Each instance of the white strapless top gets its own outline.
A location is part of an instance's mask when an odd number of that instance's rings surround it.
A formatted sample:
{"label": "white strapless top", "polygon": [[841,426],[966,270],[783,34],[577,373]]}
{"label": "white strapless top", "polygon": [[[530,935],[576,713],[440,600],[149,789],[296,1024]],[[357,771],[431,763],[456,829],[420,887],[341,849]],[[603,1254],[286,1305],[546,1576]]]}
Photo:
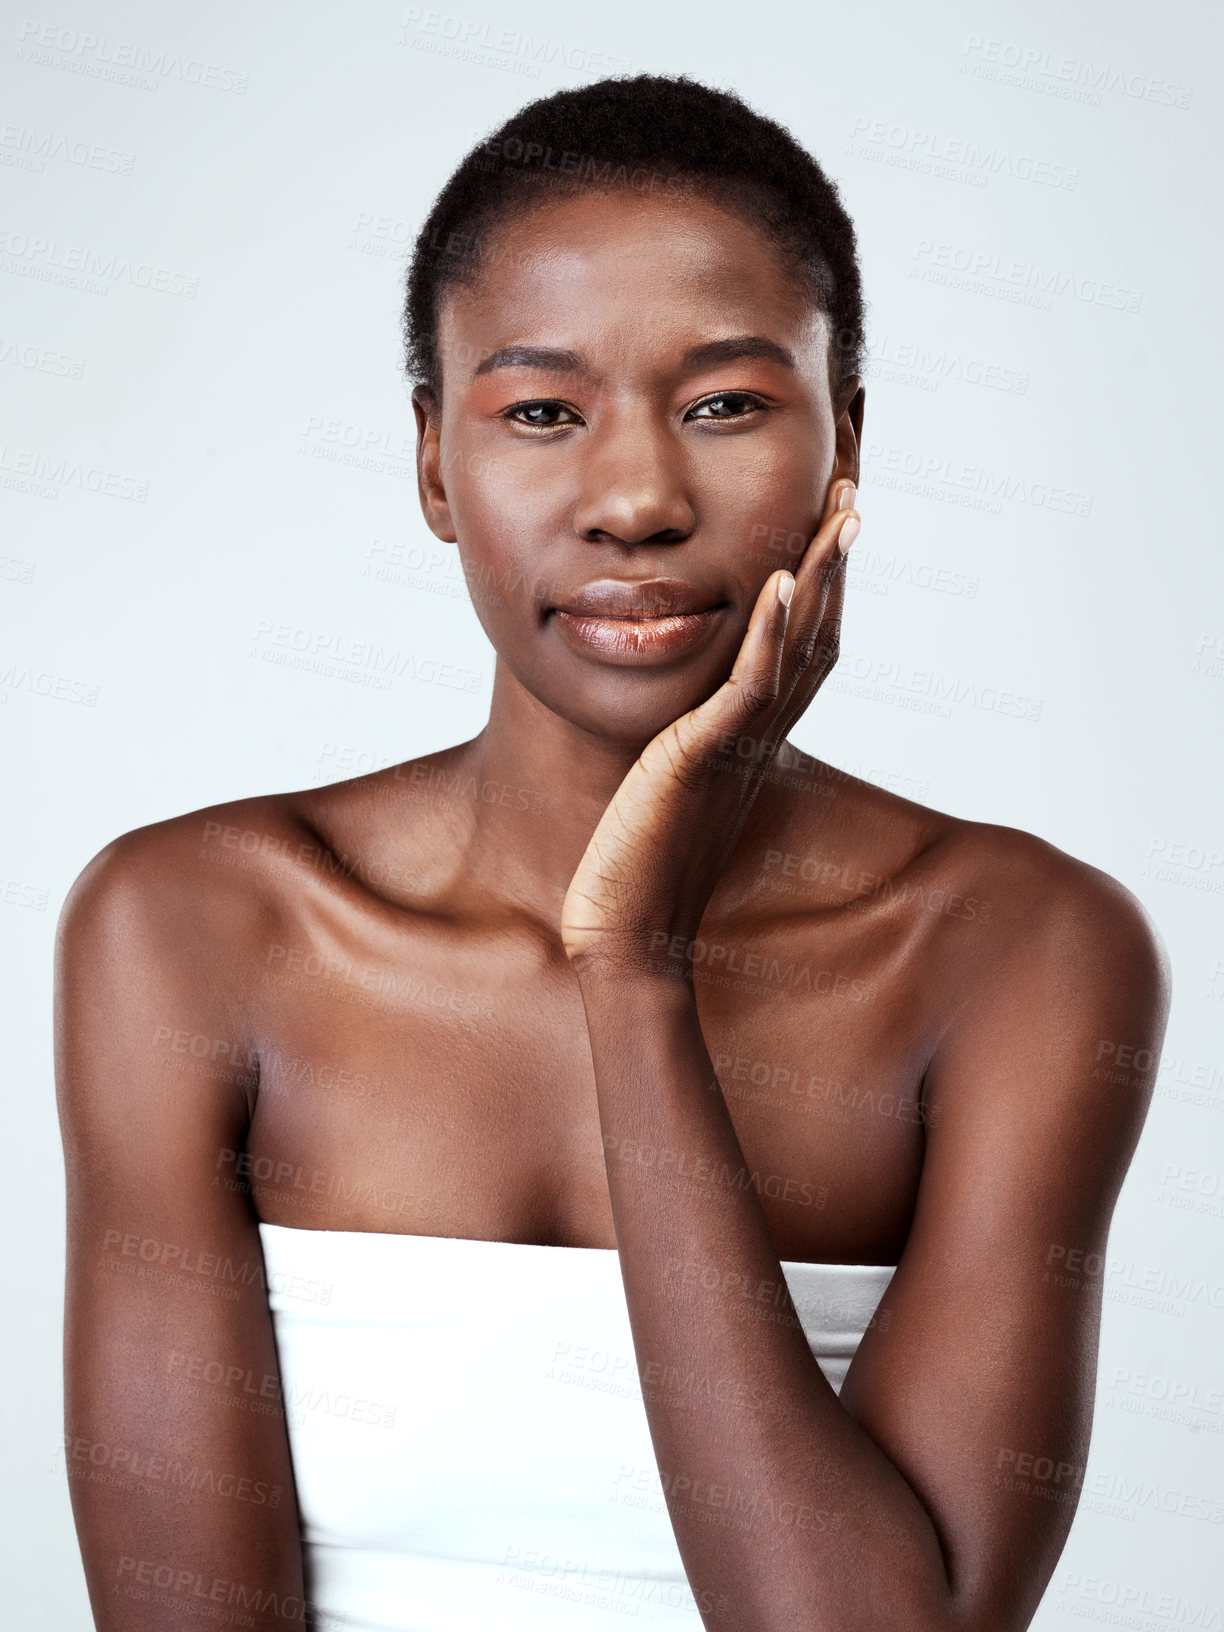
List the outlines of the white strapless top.
{"label": "white strapless top", "polygon": [[[308,1596],[318,1608],[318,1627],[353,1632],[588,1632],[632,1621],[646,1632],[700,1630],[702,1624],[672,1532],[645,1415],[617,1251],[423,1236],[321,1231],[260,1224],[299,1507]],[[828,1380],[837,1390],[894,1271],[886,1266],[787,1264],[781,1266],[811,1348]],[[718,1389],[719,1380],[695,1376],[647,1378],[647,1385],[669,1392]],[[725,1518],[712,1494],[711,1523]]]}

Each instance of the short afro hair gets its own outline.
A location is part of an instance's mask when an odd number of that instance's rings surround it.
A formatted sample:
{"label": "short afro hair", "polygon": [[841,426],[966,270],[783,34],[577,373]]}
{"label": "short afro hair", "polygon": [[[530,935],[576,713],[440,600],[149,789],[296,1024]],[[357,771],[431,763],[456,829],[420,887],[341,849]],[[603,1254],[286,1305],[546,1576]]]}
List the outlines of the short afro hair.
{"label": "short afro hair", "polygon": [[438,319],[443,295],[454,285],[472,284],[497,251],[489,230],[537,201],[583,190],[619,188],[677,196],[693,191],[731,207],[770,237],[830,321],[830,389],[864,372],[865,318],[855,232],[835,184],[782,125],[758,113],[734,93],[706,86],[688,76],[642,75],[606,79],[531,102],[468,153],[439,194],[417,238],[407,272],[403,322],[406,373],[431,401],[440,403],[442,366],[438,342]]}

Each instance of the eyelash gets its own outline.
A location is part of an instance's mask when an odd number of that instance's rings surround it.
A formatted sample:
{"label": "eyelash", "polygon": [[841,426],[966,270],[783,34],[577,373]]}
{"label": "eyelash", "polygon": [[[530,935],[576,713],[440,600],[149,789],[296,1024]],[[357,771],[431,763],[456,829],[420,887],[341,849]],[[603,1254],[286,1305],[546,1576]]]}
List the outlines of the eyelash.
{"label": "eyelash", "polygon": [[[685,416],[686,422],[701,408],[717,402],[737,401],[749,404],[749,411],[721,418],[705,418],[695,421],[701,423],[740,423],[760,412],[768,411],[768,405],[754,393],[743,391],[721,391],[702,398],[689,409]],[[533,432],[542,433],[557,430],[574,421],[564,421],[550,425],[533,425],[515,416],[528,409],[556,408],[575,415],[577,411],[556,399],[531,399],[513,404],[499,416],[506,421]]]}

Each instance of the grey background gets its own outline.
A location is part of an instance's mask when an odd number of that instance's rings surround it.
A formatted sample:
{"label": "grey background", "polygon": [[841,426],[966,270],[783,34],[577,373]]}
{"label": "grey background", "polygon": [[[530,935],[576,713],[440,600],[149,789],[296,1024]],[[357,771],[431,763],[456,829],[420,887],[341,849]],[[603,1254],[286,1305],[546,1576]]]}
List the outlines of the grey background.
{"label": "grey background", "polygon": [[[436,544],[416,512],[409,403],[398,373],[397,313],[402,255],[437,189],[469,143],[527,99],[615,71],[682,71],[734,88],[792,128],[840,181],[861,236],[873,331],[864,472],[841,665],[795,735],[821,757],[939,808],[1032,830],[1121,878],[1147,904],[1171,951],[1177,991],[1161,1081],[1110,1239],[1095,1440],[1080,1515],[1035,1625],[1046,1630],[1127,1611],[1130,1626],[1221,1613],[1224,1518],[1224,1078],[1218,1023],[1224,991],[1218,706],[1224,695],[1224,598],[1205,480],[1218,439],[1218,209],[1207,205],[1220,146],[1220,14],[1204,4],[938,4],[626,3],[596,11],[532,0],[440,11],[397,5],[116,3],[2,14],[0,328],[3,645],[0,703],[9,786],[0,856],[10,1079],[6,1121],[12,1330],[6,1349],[5,1595],[15,1625],[71,1631],[90,1625],[58,1447],[63,1186],[50,1069],[50,956],[56,912],[75,873],[115,833],[208,803],[350,775],[471,736],[484,722],[493,664],[450,551]],[[383,690],[376,651],[404,672]],[[479,676],[465,690],[446,663]]]}

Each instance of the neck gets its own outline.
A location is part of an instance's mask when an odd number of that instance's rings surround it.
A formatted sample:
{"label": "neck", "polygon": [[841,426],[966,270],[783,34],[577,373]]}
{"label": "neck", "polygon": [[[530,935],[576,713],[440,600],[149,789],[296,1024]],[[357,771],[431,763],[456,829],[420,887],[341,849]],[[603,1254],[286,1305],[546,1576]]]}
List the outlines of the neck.
{"label": "neck", "polygon": [[[558,935],[563,900],[593,833],[619,787],[646,744],[617,741],[585,731],[548,709],[520,685],[498,660],[488,723],[479,735],[443,756],[464,791],[446,820],[453,823],[452,875],[464,891],[474,890],[485,904],[499,902],[536,920],[546,934]],[[732,912],[759,893],[759,853],[774,842],[793,796],[766,783],[753,803],[731,862],[726,867],[715,894],[721,912]],[[830,769],[787,745],[783,746],[792,761],[803,762],[807,784],[813,788]],[[814,812],[823,823],[830,818],[835,801],[820,798]]]}
{"label": "neck", "polygon": [[479,735],[456,750],[464,780],[474,781],[475,795],[464,802],[466,816],[459,844],[459,863],[466,882],[531,913],[552,928],[558,927],[564,896],[597,824],[645,743],[633,745],[588,733],[549,710],[523,687],[498,660],[488,723]]}

